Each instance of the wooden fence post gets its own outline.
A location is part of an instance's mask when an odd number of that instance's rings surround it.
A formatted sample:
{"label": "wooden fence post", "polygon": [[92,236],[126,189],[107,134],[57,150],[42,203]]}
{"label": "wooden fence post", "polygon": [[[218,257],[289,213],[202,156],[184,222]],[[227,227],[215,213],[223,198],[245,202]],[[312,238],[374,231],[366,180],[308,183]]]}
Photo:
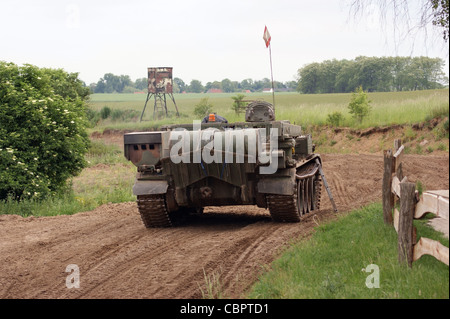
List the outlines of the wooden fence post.
{"label": "wooden fence post", "polygon": [[402,143],[401,139],[395,139],[394,142],[394,152],[397,152],[400,148],[402,144]]}
{"label": "wooden fence post", "polygon": [[[402,181],[403,177],[403,172],[401,160],[398,164],[396,161],[396,169],[395,173],[399,180]],[[402,145],[401,139],[398,139],[394,140],[394,156],[399,151]],[[400,160],[396,158],[395,160],[398,161]]]}
{"label": "wooden fence post", "polygon": [[415,238],[415,231],[413,228],[413,221],[415,210],[416,201],[415,190],[415,183],[405,182],[400,183],[400,191],[401,195],[400,200],[400,212],[398,230],[398,256],[400,264],[407,263],[409,267],[412,267],[413,257],[413,251],[416,239]]}
{"label": "wooden fence post", "polygon": [[394,196],[391,191],[392,179],[393,155],[391,150],[384,150],[384,171],[382,185],[382,191],[383,213],[384,224],[393,224],[392,212],[394,204]]}

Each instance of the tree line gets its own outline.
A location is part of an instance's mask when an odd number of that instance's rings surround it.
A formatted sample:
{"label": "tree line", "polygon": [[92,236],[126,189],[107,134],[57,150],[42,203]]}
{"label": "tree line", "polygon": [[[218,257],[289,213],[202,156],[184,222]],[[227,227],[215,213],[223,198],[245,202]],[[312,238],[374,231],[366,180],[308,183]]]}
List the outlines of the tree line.
{"label": "tree line", "polygon": [[360,86],[369,92],[409,91],[442,88],[444,84],[448,84],[448,80],[443,70],[444,62],[441,58],[418,57],[370,57],[360,56],[352,60],[327,60],[320,63],[314,63],[308,64],[298,70],[298,84],[297,91],[307,94],[318,93],[340,93],[351,92]]}
{"label": "tree line", "polygon": [[[260,80],[254,80],[250,78],[240,81],[233,81],[227,78],[220,81],[207,82],[204,86],[201,81],[196,79],[191,80],[190,83],[185,83],[181,78],[175,77],[173,80],[173,89],[174,93],[198,93],[207,92],[212,89],[218,89],[225,93],[234,92],[245,92],[248,90],[252,92],[260,92],[264,89],[268,89],[272,87],[271,81],[267,78]],[[91,83],[89,86],[92,93],[132,93],[138,91],[147,91],[148,79],[146,78],[140,78],[133,82],[128,75],[115,75],[111,73],[107,73],[96,83]],[[274,80],[274,89],[282,91],[295,91],[298,85],[297,81],[279,82]]]}
{"label": "tree line", "polygon": [[[307,94],[322,93],[343,93],[352,92],[361,85],[367,92],[380,92],[420,90],[441,88],[449,82],[443,70],[445,63],[441,58],[417,57],[370,57],[360,56],[352,60],[329,60],[307,64],[297,71],[297,81],[290,81],[284,82],[274,81],[274,91],[296,91]],[[255,80],[248,78],[241,81],[233,81],[227,78],[220,81],[208,82],[204,85],[200,80],[194,79],[187,83],[177,76],[173,80],[173,93],[200,93],[215,89],[226,93],[233,92],[259,92],[272,87],[271,81],[267,78],[260,80]],[[96,83],[89,84],[92,93],[130,93],[147,90],[148,78],[140,78],[133,82],[128,75],[115,75],[111,73],[107,73]]]}

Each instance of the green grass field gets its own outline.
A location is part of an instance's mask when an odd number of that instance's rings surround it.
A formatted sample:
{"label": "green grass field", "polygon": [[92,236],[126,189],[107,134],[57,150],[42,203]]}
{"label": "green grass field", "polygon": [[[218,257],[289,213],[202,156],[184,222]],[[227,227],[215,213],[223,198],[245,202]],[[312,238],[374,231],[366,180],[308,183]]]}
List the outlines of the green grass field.
{"label": "green grass field", "polygon": [[[305,127],[325,124],[328,114],[335,112],[341,112],[344,117],[343,126],[357,128],[363,128],[395,124],[410,124],[424,121],[433,117],[448,114],[449,110],[449,89],[404,92],[370,93],[368,95],[371,102],[372,110],[368,117],[360,124],[355,122],[351,117],[347,107],[351,97],[351,93],[334,94],[275,93],[276,118],[290,121]],[[148,103],[143,122],[139,122],[140,113],[142,112],[146,98],[146,94],[95,94],[91,95],[90,108],[98,113],[102,108],[106,106],[112,109],[124,110],[133,110],[137,116],[123,120],[113,121],[109,119],[99,121],[93,129],[101,131],[106,128],[121,129],[133,129],[156,128],[161,125],[176,123],[191,123],[195,118],[192,111],[202,98],[207,97],[213,106],[213,110],[226,118],[231,122],[244,120],[244,114],[236,115],[231,108],[233,100],[230,98],[237,93],[201,94],[176,94],[174,95],[181,117],[175,117],[175,107],[169,98],[167,102],[170,117],[159,120],[153,120],[153,99]],[[265,93],[250,93],[245,95],[247,100],[259,99],[272,102],[272,95]]]}
{"label": "green grass field", "polygon": [[24,217],[33,216],[45,216],[68,215],[91,210],[103,204],[125,202],[137,200],[132,193],[132,187],[135,181],[136,167],[124,158],[122,150],[116,145],[93,141],[91,146],[86,156],[88,166],[77,176],[68,181],[67,187],[59,192],[49,197],[42,200],[29,199],[18,201],[11,199],[0,201],[0,214],[16,214]]}
{"label": "green grass field", "polygon": [[[432,257],[426,255],[414,263],[412,269],[398,263],[397,234],[393,226],[386,226],[383,221],[382,206],[378,203],[352,212],[336,221],[318,227],[312,238],[295,243],[275,261],[253,286],[247,297],[269,299],[275,298],[290,299],[329,299],[333,298],[358,299],[376,299],[387,298],[392,299],[449,298],[449,267]],[[426,225],[426,219],[414,221],[418,236],[438,240],[448,248],[449,241]],[[375,287],[375,280],[367,276],[375,274],[372,264],[378,266],[379,273],[379,287]]]}

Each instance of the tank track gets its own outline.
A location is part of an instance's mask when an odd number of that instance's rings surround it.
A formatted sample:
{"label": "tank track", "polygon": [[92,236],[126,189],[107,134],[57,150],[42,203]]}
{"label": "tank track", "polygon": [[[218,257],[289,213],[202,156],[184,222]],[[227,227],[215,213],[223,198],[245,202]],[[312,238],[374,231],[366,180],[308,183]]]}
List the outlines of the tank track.
{"label": "tank track", "polygon": [[138,209],[145,227],[149,228],[154,227],[171,227],[172,223],[166,207],[166,203],[165,194],[159,195],[141,195],[137,196],[137,201]]}
{"label": "tank track", "polygon": [[291,196],[287,195],[275,195],[271,194],[266,196],[267,200],[267,205],[269,209],[272,219],[277,222],[300,222],[300,215],[298,211],[297,204],[297,194]]}
{"label": "tank track", "polygon": [[317,194],[314,200],[315,200],[314,205],[314,210],[319,210],[320,208],[321,195],[322,185],[322,180],[320,176],[320,174],[319,174],[315,177],[317,177],[314,182],[315,193]]}
{"label": "tank track", "polygon": [[[297,176],[295,190],[293,195],[284,195],[270,194],[266,195],[267,205],[273,220],[279,222],[299,222],[302,216],[314,210],[320,209],[321,187],[321,180],[317,165],[313,162],[297,169]],[[302,199],[299,204],[299,195]]]}

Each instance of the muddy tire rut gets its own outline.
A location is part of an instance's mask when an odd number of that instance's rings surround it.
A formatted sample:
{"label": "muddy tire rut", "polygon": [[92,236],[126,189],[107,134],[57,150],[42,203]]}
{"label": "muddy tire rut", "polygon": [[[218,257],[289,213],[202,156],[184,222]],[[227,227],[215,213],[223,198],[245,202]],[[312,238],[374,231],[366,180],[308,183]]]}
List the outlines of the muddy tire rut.
{"label": "muddy tire rut", "polygon": [[[253,206],[207,207],[203,215],[194,216],[177,228],[146,229],[143,225],[135,203],[127,203],[104,205],[92,211],[66,216],[22,218],[16,215],[0,215],[0,298],[201,298],[206,284],[205,275],[210,279],[213,274],[220,279],[222,296],[234,298],[242,297],[245,292],[264,270],[292,240],[310,237],[316,226],[338,217],[353,209],[381,199],[382,155],[336,155],[323,155],[324,170],[340,213],[334,213],[324,190],[320,211],[307,217],[301,223],[287,224],[272,222],[268,211]],[[448,156],[419,156],[409,155],[405,157],[404,173],[411,181],[420,180],[427,189],[449,189],[449,175]],[[66,282],[68,265],[78,265],[80,273],[80,288],[67,289]]]}

